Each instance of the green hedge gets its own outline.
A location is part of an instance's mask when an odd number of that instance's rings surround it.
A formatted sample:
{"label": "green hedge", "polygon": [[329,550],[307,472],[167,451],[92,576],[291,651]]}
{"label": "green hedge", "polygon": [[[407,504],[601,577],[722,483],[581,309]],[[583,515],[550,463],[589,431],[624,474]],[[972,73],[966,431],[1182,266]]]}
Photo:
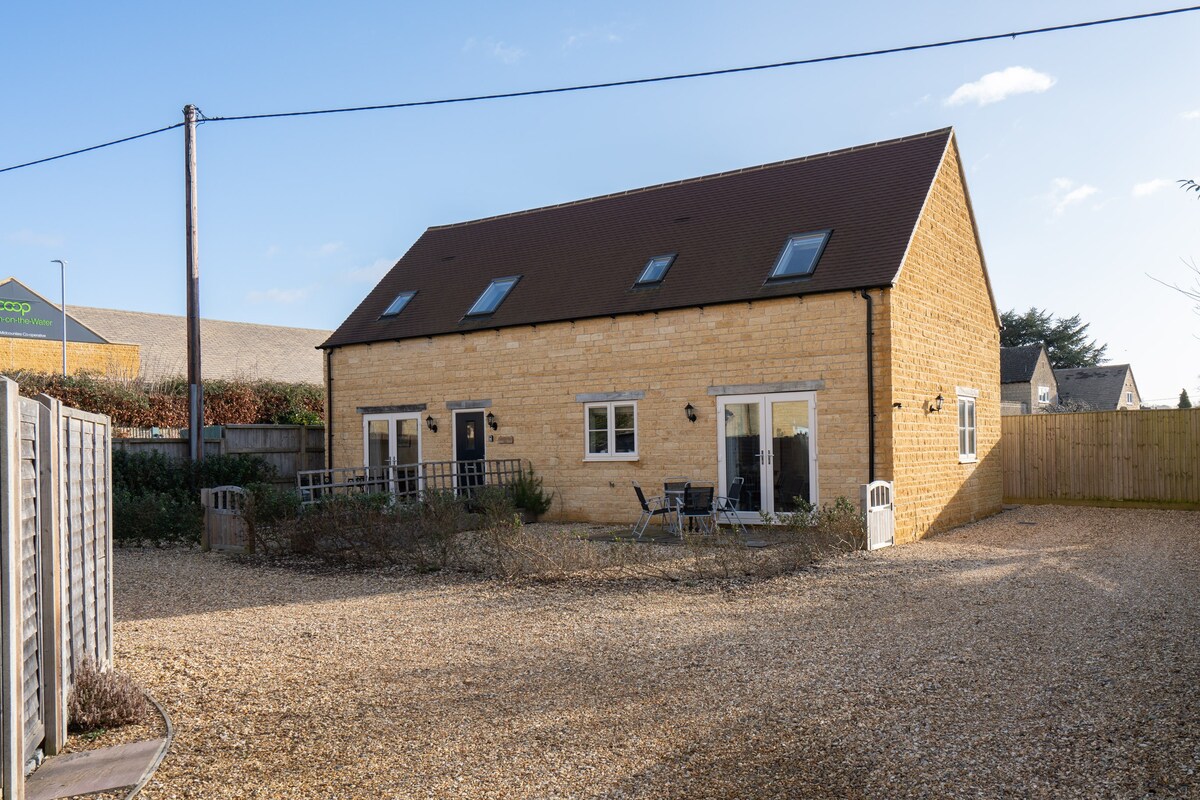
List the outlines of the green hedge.
{"label": "green hedge", "polygon": [[117,543],[135,545],[181,543],[193,544],[199,541],[203,519],[199,496],[200,489],[226,485],[244,486],[270,481],[277,475],[274,467],[258,456],[236,455],[210,456],[198,462],[171,459],[159,452],[132,452],[117,450],[112,455],[113,497],[113,537]]}

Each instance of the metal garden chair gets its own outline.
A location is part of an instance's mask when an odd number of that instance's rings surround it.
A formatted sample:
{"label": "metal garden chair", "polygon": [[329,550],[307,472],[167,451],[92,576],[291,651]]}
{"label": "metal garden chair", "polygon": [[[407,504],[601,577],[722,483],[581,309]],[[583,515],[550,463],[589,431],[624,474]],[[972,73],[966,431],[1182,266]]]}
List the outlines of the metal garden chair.
{"label": "metal garden chair", "polygon": [[677,508],[667,501],[667,497],[659,496],[650,498],[646,497],[642,488],[635,480],[632,482],[640,504],[642,512],[632,531],[636,538],[641,538],[650,522],[657,516],[661,518],[661,524],[664,530],[668,530],[668,518],[677,513]]}
{"label": "metal garden chair", "polygon": [[685,521],[701,533],[711,533],[714,527],[713,522],[713,507],[714,487],[710,485],[706,486],[695,486],[688,484],[684,488],[682,501],[677,515],[679,529],[682,536]]}
{"label": "metal garden chair", "polygon": [[719,496],[714,499],[713,507],[718,523],[722,518],[732,526],[739,530],[744,535],[748,533],[746,526],[737,515],[738,508],[746,479],[740,476],[733,479],[729,487],[727,496]]}

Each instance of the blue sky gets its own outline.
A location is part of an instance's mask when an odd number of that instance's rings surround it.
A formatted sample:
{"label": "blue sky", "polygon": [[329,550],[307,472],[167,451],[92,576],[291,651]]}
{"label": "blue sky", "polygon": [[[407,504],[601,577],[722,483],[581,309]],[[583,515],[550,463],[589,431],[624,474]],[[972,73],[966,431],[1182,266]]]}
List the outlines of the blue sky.
{"label": "blue sky", "polygon": [[[1200,13],[917,53],[648,86],[462,105],[282,120],[211,123],[198,128],[201,309],[204,317],[320,328],[335,328],[426,227],[803,155],[954,125],[1000,309],[1037,307],[1084,316],[1115,362],[1130,362],[1146,400],[1174,400],[1182,387],[1200,395],[1200,320],[1188,301],[1145,276],[1188,284],[1194,278],[1180,259],[1200,259],[1200,202],[1173,181],[1200,175],[1200,72],[1196,60]],[[6,12],[0,96],[0,167],[172,124],[192,102],[210,117],[360,105],[520,90],[763,63],[1037,27],[1172,8],[1170,2],[1085,2],[601,3],[206,3],[195,6],[146,2],[18,4]],[[0,176],[0,271],[55,299],[60,291],[55,257],[69,260],[68,303],[179,314],[184,312],[182,131],[177,131]]]}

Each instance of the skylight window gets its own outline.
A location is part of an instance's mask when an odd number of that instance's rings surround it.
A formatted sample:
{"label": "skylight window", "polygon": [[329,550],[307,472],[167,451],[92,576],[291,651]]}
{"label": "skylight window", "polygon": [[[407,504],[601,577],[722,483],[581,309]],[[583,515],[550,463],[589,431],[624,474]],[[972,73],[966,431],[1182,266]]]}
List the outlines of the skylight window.
{"label": "skylight window", "polygon": [[830,230],[793,236],[789,238],[778,258],[768,279],[785,279],[803,277],[812,274],[830,235]]}
{"label": "skylight window", "polygon": [[648,261],[636,283],[640,285],[656,284],[662,281],[673,262],[677,254],[669,254],[667,255],[655,256]]}
{"label": "skylight window", "polygon": [[491,314],[496,310],[519,280],[520,276],[494,279],[477,300],[467,313],[467,316],[475,316]]}
{"label": "skylight window", "polygon": [[407,305],[415,295],[416,291],[407,291],[399,293],[396,297],[383,313],[380,318],[397,316]]}

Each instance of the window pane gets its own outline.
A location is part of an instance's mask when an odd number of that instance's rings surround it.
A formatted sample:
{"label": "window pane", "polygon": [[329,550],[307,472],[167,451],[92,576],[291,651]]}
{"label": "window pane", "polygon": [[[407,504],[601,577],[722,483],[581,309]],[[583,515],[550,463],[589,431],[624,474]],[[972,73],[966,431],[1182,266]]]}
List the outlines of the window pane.
{"label": "window pane", "polygon": [[385,310],[381,316],[387,317],[396,315],[400,313],[414,296],[416,292],[410,291],[400,293]]}
{"label": "window pane", "polygon": [[812,273],[815,268],[816,262],[828,236],[828,232],[823,232],[793,237],[789,239],[779,257],[770,277],[774,278],[804,276]]}
{"label": "window pane", "polygon": [[634,407],[631,405],[619,405],[613,407],[614,415],[614,427],[618,429],[634,429]]}
{"label": "window pane", "polygon": [[588,408],[588,430],[607,432],[608,424],[608,414],[607,407],[600,406]]}
{"label": "window pane", "polygon": [[615,449],[616,453],[620,453],[627,454],[636,452],[636,439],[635,432],[631,430],[626,431],[618,430],[615,434]]}
{"label": "window pane", "polygon": [[649,260],[637,282],[638,284],[649,283],[655,283],[661,281],[674,260],[674,255],[655,257]]}
{"label": "window pane", "polygon": [[492,313],[505,298],[517,281],[518,277],[494,279],[467,313],[469,315],[480,315]]}
{"label": "window pane", "polygon": [[966,401],[960,399],[958,402],[958,424],[960,428],[965,427],[966,423]]}
{"label": "window pane", "polygon": [[604,454],[608,452],[608,434],[606,429],[599,431],[589,431],[588,438],[588,452],[594,454]]}
{"label": "window pane", "polygon": [[973,430],[975,426],[975,403],[972,401],[968,401],[967,406],[967,426]]}
{"label": "window pane", "polygon": [[967,446],[967,433],[964,428],[960,428],[959,433],[959,449],[960,455],[968,455]]}
{"label": "window pane", "polygon": [[969,445],[968,455],[974,456],[976,452],[976,430],[972,427],[968,433],[968,447]]}

